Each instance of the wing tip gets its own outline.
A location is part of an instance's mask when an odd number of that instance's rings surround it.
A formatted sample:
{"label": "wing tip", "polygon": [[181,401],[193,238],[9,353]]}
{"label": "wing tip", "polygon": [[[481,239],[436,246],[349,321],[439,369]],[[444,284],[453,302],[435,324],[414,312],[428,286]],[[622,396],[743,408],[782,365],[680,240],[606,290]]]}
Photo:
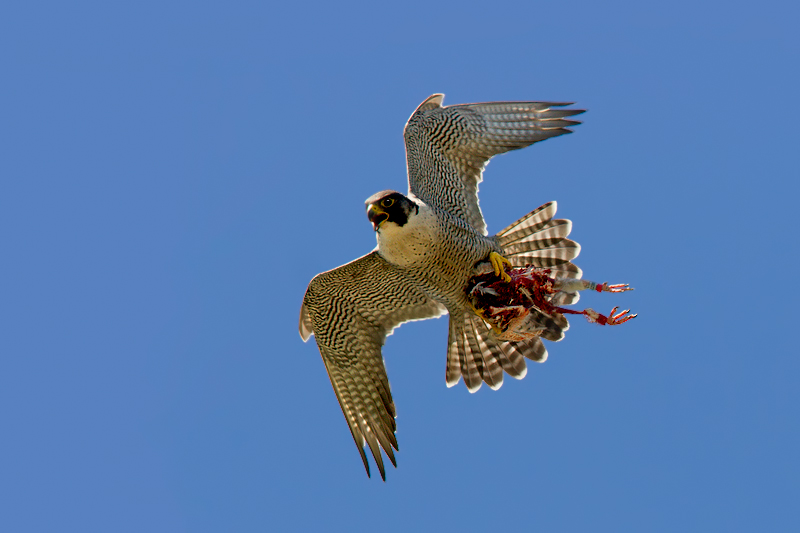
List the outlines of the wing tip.
{"label": "wing tip", "polygon": [[443,106],[444,94],[442,93],[434,93],[425,99],[415,110],[412,114],[412,117],[419,112],[440,108]]}
{"label": "wing tip", "polygon": [[[551,102],[540,102],[549,107],[564,107],[571,106],[577,103],[573,101],[565,102]],[[583,113],[587,111],[586,109],[572,109],[568,110],[574,114],[579,114]]]}
{"label": "wing tip", "polygon": [[427,105],[433,106],[440,107],[442,106],[444,97],[444,93],[435,93],[430,96],[424,100],[420,106]]}
{"label": "wing tip", "polygon": [[313,327],[305,304],[304,302],[301,306],[299,324],[299,333],[301,338],[303,342],[307,342],[310,338],[313,333]]}

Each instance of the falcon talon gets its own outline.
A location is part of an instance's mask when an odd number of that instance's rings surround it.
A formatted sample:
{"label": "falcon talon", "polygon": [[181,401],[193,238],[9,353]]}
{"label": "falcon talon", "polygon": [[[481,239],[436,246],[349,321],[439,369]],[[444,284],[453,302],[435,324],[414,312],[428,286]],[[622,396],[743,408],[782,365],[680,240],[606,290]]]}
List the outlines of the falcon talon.
{"label": "falcon talon", "polygon": [[511,279],[510,275],[506,271],[505,266],[508,266],[509,268],[513,268],[509,260],[501,255],[495,252],[491,252],[489,255],[489,259],[492,265],[494,272],[495,276],[501,277],[505,282],[510,283]]}

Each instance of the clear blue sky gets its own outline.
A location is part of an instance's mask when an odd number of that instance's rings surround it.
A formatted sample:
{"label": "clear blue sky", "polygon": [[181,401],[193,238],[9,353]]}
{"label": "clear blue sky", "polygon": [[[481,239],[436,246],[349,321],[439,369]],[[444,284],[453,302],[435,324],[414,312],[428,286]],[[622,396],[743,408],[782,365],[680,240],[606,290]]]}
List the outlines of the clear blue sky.
{"label": "clear blue sky", "polygon": [[[0,18],[0,431],[0,519],[3,531],[166,532],[375,530],[632,531],[788,531],[800,528],[800,431],[797,346],[798,170],[800,15],[796,2],[395,2],[391,8],[376,3],[176,2],[31,2],[4,6]],[[492,233],[546,201],[557,200],[583,250],[577,262],[590,280],[631,283],[635,293],[585,296],[580,302],[602,312],[619,303],[640,315],[620,328],[603,328],[574,317],[565,341],[549,345],[550,359],[497,391],[444,387],[446,319],[406,324],[391,336],[384,351],[398,411],[399,469],[389,468],[387,483],[366,477],[314,343],[302,344],[296,329],[301,297],[312,276],[369,252],[376,244],[362,202],[377,190],[406,188],[402,126],[415,107],[432,92],[446,92],[446,104],[493,100],[573,100],[588,110],[575,133],[499,157],[488,166],[480,203]]]}

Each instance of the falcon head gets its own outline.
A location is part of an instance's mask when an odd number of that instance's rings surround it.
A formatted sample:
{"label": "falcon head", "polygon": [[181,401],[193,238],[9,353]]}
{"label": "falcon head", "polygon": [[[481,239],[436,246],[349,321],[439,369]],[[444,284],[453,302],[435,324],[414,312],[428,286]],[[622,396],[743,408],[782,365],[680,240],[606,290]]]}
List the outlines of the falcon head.
{"label": "falcon head", "polygon": [[373,225],[375,231],[377,232],[384,223],[393,223],[400,227],[404,226],[408,222],[409,218],[415,215],[419,212],[419,206],[407,197],[399,192],[389,190],[385,190],[375,194],[366,200],[367,214],[370,221]]}

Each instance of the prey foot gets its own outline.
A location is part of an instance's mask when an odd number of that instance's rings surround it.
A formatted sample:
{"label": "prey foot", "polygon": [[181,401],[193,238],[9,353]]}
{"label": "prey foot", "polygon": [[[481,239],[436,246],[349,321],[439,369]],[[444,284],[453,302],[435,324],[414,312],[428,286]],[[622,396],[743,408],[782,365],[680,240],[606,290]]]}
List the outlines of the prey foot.
{"label": "prey foot", "polygon": [[493,267],[495,275],[502,278],[505,282],[511,282],[511,277],[505,270],[506,264],[509,268],[513,268],[509,260],[494,251],[489,254],[489,259]]}
{"label": "prey foot", "polygon": [[626,315],[631,311],[629,309],[615,314],[619,307],[614,307],[608,317],[597,312],[592,309],[586,309],[583,311],[575,311],[559,308],[560,311],[576,314],[584,314],[591,323],[596,323],[602,325],[620,325],[636,317],[637,314]]}
{"label": "prey foot", "polygon": [[627,284],[617,284],[611,285],[607,283],[603,283],[602,287],[602,291],[605,292],[618,293],[633,290],[635,290]]}
{"label": "prey foot", "polygon": [[630,309],[622,311],[617,314],[613,314],[617,311],[618,307],[615,306],[612,310],[607,320],[607,325],[618,325],[626,322],[636,317],[638,314],[631,314],[625,317],[630,311]]}

